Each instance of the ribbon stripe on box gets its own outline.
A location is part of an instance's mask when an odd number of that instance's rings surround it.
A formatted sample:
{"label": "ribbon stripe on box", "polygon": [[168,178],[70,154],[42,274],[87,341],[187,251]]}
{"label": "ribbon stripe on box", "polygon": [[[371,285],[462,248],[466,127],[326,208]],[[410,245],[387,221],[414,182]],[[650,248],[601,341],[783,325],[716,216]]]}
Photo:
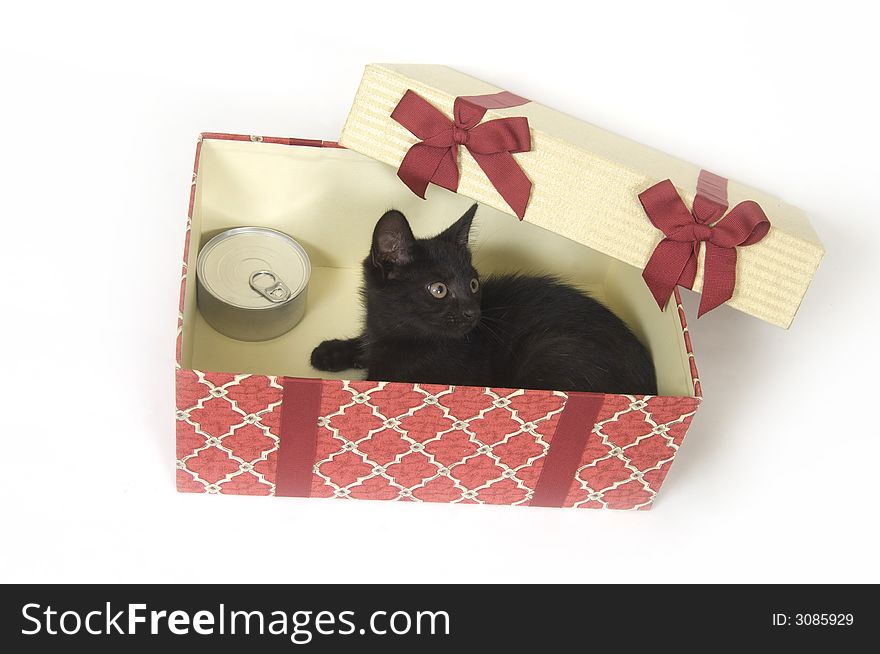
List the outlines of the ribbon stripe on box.
{"label": "ribbon stripe on box", "polygon": [[731,299],[736,284],[736,247],[758,243],[769,231],[770,223],[764,212],[756,202],[749,200],[739,203],[728,214],[727,179],[704,170],[700,172],[692,211],[688,209],[670,180],[664,180],[642,192],[639,198],[649,219],[665,236],[656,247],[643,272],[643,277],[661,309],[665,307],[676,285],[693,288],[697,272],[698,257],[701,243],[706,245],[703,284],[698,317]]}
{"label": "ribbon stripe on box", "polygon": [[540,475],[536,484],[530,506],[561,507],[565,502],[582,459],[588,438],[593,429],[605,398],[604,394],[573,392],[569,392],[567,401],[546,455]]}
{"label": "ribbon stripe on box", "polygon": [[322,380],[312,379],[283,377],[283,389],[279,452],[276,476],[275,496],[310,497],[317,442],[318,418],[320,414],[322,391]]}
{"label": "ribbon stripe on box", "polygon": [[459,182],[458,149],[460,145],[467,149],[492,183],[520,220],[524,217],[531,191],[531,182],[514,159],[513,154],[530,151],[531,141],[528,120],[524,117],[506,117],[480,123],[487,110],[522,105],[528,100],[507,92],[481,96],[462,96],[455,99],[452,120],[412,90],[407,90],[390,116],[421,140],[408,150],[398,170],[398,176],[418,196],[424,198],[429,181],[452,191],[457,191]]}

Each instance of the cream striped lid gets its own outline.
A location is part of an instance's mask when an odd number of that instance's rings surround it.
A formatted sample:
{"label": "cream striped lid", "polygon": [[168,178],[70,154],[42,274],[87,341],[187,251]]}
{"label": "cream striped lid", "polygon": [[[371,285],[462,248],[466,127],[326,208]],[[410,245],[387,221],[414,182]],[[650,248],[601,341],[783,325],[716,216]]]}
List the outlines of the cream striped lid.
{"label": "cream striped lid", "polygon": [[[670,178],[689,207],[693,201],[700,168],[532,101],[521,106],[487,111],[484,121],[505,116],[527,116],[531,130],[532,150],[514,157],[534,185],[525,220],[642,269],[663,235],[649,221],[637,195],[660,180]],[[769,195],[731,180],[727,188],[731,207],[747,198],[759,203],[773,224],[767,237],[752,246],[738,248],[736,289],[728,305],[775,325],[789,327],[825,251],[804,212]],[[410,88],[450,117],[456,96],[498,93],[501,89],[444,66],[425,65],[374,64],[367,67],[340,139],[341,145],[398,168],[406,152],[418,139],[389,116],[404,93]],[[464,147],[460,149],[460,173],[459,193],[513,215],[511,210]],[[694,290],[702,289],[702,250]]]}

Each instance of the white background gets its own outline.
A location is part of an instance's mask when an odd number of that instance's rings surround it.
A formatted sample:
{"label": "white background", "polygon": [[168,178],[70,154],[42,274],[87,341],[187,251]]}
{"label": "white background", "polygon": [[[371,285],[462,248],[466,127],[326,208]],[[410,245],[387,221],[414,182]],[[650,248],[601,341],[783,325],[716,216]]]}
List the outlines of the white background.
{"label": "white background", "polygon": [[[129,9],[127,3],[6,6],[0,32],[0,193],[2,285],[0,408],[0,581],[406,581],[796,581],[880,581],[878,561],[878,377],[877,333],[878,181],[877,18],[863,1],[778,6],[765,2],[605,2],[465,3],[363,2],[348,10],[340,3],[185,3]],[[634,513],[185,495],[174,490],[173,356],[180,261],[194,147],[199,131],[336,139],[365,64],[374,61],[441,62],[773,193],[807,210],[828,251],[791,331],[786,332],[724,307],[691,324],[706,399],[652,511]],[[687,313],[696,315],[696,299],[687,292]]]}

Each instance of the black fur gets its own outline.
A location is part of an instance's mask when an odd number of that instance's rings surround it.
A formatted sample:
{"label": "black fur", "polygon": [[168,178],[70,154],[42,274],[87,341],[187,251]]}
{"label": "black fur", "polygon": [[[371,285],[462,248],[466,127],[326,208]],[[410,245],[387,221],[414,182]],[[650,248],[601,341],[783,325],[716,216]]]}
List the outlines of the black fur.
{"label": "black fur", "polygon": [[[597,301],[553,277],[516,275],[481,278],[471,264],[468,236],[477,205],[473,206],[454,224],[434,238],[416,240],[404,215],[390,210],[376,223],[370,255],[365,259],[363,294],[367,317],[362,335],[354,339],[325,341],[312,352],[311,363],[316,368],[329,371],[366,367],[368,379],[445,384],[643,394],[657,394],[655,372],[648,352],[619,318]],[[428,288],[438,282],[445,284],[446,294],[440,298],[443,287]],[[472,292],[472,280],[477,280],[476,292]]]}

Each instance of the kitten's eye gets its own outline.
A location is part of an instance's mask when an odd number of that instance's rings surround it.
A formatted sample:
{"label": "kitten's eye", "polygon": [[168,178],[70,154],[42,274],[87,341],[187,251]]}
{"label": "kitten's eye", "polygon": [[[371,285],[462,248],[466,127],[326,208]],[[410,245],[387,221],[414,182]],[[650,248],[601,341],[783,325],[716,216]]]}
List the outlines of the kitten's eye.
{"label": "kitten's eye", "polygon": [[475,294],[479,289],[479,281],[475,278],[470,281],[470,288],[471,292]]}
{"label": "kitten's eye", "polygon": [[428,285],[427,289],[434,297],[438,298],[442,298],[446,296],[448,292],[448,288],[444,283],[440,282],[435,282]]}

